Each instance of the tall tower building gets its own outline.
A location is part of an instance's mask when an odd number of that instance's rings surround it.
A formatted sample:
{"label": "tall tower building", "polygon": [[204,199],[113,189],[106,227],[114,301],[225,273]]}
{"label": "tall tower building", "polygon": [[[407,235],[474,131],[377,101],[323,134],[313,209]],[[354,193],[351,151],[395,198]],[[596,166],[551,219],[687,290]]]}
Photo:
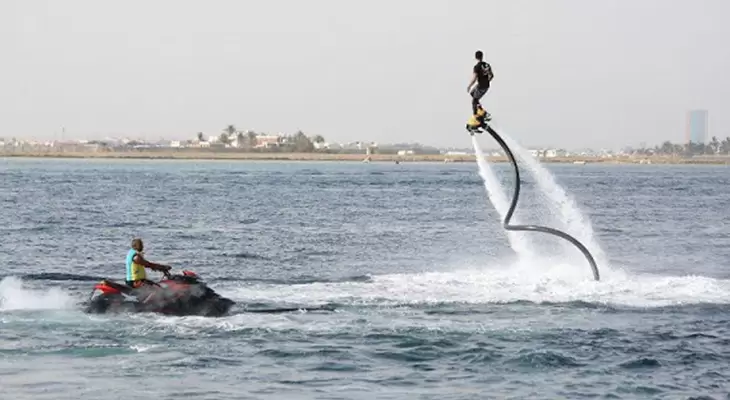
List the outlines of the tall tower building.
{"label": "tall tower building", "polygon": [[696,143],[697,144],[701,143],[703,144],[707,142],[708,132],[708,110],[690,110],[687,115],[686,138],[688,142]]}

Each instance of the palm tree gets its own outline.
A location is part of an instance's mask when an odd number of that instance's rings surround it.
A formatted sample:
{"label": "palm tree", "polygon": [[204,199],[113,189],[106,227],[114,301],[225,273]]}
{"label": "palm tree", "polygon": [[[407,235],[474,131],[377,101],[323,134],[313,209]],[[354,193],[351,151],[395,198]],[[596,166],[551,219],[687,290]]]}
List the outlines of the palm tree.
{"label": "palm tree", "polygon": [[311,140],[299,129],[292,139],[293,139],[294,147],[296,152],[310,152],[314,150],[314,147]]}
{"label": "palm tree", "polygon": [[324,143],[325,141],[325,139],[320,135],[315,135],[312,140],[312,142],[317,143]]}
{"label": "palm tree", "polygon": [[238,132],[238,133],[236,137],[237,147],[239,148],[243,146],[244,136],[243,132]]}
{"label": "palm tree", "polygon": [[247,134],[248,138],[248,145],[252,148],[256,146],[257,144],[257,135],[255,132],[251,131],[250,130]]}
{"label": "palm tree", "polygon": [[727,137],[722,141],[721,146],[721,152],[725,153],[726,154],[730,154],[730,137]]}
{"label": "palm tree", "polygon": [[716,154],[719,153],[720,149],[720,142],[717,138],[716,136],[713,136],[710,142],[709,147],[711,151],[712,154]]}
{"label": "palm tree", "polygon": [[665,141],[660,148],[656,149],[659,150],[661,153],[666,154],[672,154],[674,151],[674,147],[670,141]]}
{"label": "palm tree", "polygon": [[203,140],[203,134],[202,132],[198,132],[197,134],[197,138],[199,142],[202,142]]}
{"label": "palm tree", "polygon": [[690,141],[684,145],[683,153],[686,155],[692,155],[693,153],[693,142]]}
{"label": "palm tree", "polygon": [[219,141],[224,144],[229,144],[231,141],[231,137],[236,133],[236,129],[234,125],[228,125],[224,130],[219,137]]}

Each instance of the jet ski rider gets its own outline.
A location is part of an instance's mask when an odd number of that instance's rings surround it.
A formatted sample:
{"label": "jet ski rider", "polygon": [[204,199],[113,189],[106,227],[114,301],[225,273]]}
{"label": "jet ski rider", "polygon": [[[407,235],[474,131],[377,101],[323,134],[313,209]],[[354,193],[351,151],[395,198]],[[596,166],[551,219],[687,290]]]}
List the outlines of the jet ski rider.
{"label": "jet ski rider", "polygon": [[134,238],[131,243],[131,248],[128,253],[126,259],[126,284],[131,287],[137,288],[145,284],[155,285],[156,284],[146,279],[146,274],[145,267],[157,271],[166,272],[170,270],[171,266],[153,263],[146,260],[143,255],[144,246],[142,240],[138,238]]}

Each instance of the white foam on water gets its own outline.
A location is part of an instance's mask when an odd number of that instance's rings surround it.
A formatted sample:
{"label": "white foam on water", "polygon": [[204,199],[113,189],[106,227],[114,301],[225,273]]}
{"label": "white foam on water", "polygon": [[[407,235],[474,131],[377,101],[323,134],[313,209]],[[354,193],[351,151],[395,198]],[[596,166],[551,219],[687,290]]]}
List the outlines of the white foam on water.
{"label": "white foam on water", "polygon": [[512,265],[498,265],[488,269],[478,268],[466,269],[449,272],[432,272],[416,274],[392,274],[376,276],[369,282],[317,283],[298,285],[256,285],[226,289],[223,294],[239,302],[277,302],[312,306],[331,302],[348,305],[386,306],[449,303],[480,304],[498,304],[519,301],[562,303],[579,301],[617,306],[638,307],[656,307],[707,303],[730,304],[730,281],[698,276],[663,276],[630,274],[617,270],[605,275],[601,281],[595,282],[586,263],[542,265],[524,261]]}
{"label": "white foam on water", "polygon": [[139,353],[146,352],[147,352],[153,349],[159,348],[162,346],[158,345],[133,345],[129,346],[129,348]]}
{"label": "white foam on water", "polygon": [[20,310],[71,309],[76,306],[76,300],[67,293],[58,288],[52,288],[45,290],[31,289],[24,287],[22,280],[12,276],[4,278],[0,283],[0,311]]}

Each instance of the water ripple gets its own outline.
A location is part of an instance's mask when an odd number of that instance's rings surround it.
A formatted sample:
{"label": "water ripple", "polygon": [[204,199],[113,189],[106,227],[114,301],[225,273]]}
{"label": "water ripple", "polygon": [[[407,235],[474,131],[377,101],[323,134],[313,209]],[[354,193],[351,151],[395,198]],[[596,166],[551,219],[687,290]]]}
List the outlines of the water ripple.
{"label": "water ripple", "polygon": [[[351,399],[390,398],[498,399],[509,398],[640,398],[729,399],[730,376],[725,367],[730,361],[730,287],[728,225],[720,223],[730,201],[730,179],[724,167],[549,165],[557,180],[585,207],[608,259],[600,283],[591,281],[580,255],[562,257],[545,250],[539,259],[517,260],[473,164],[288,163],[112,160],[0,160],[0,231],[4,238],[0,251],[0,374],[5,398],[98,399],[120,391],[134,399],[344,398]],[[108,277],[123,279],[125,250],[136,235],[145,239],[149,259],[196,271],[217,290],[239,302],[230,316],[215,318],[144,315],[84,315],[79,308],[95,281]],[[527,176],[518,217],[530,221],[551,221],[533,176]],[[502,163],[493,167],[502,183],[511,187],[510,169]],[[546,250],[555,247],[543,237]]]}

